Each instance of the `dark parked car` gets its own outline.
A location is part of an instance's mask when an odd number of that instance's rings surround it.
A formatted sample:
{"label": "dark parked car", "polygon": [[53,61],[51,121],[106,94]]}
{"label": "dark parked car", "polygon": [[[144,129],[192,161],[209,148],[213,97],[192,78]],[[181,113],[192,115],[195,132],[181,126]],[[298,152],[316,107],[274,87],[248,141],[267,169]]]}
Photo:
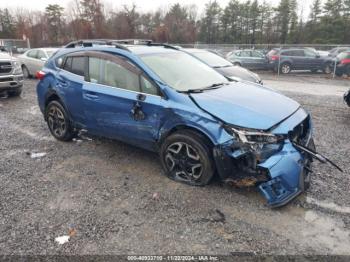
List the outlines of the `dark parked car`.
{"label": "dark parked car", "polygon": [[313,50],[309,48],[297,48],[283,49],[275,48],[270,51],[267,56],[269,61],[269,65],[272,70],[278,71],[278,66],[280,66],[280,72],[283,74],[287,74],[294,70],[309,70],[312,72],[316,72],[321,69],[325,73],[332,73],[332,59],[328,57],[321,57],[318,53]]}
{"label": "dark parked car", "polygon": [[262,53],[258,51],[254,50],[237,50],[231,52],[227,54],[226,59],[233,63],[235,65],[236,65],[251,69],[267,69],[268,63],[266,56]]}
{"label": "dark parked car", "polygon": [[239,66],[236,66],[227,60],[209,51],[201,49],[187,48],[189,49],[180,49],[183,51],[195,57],[208,65],[213,68],[221,74],[230,79],[235,80],[241,80],[248,81],[260,84],[263,84],[259,76],[259,75]]}
{"label": "dark parked car", "polygon": [[343,52],[338,55],[337,54],[336,61],[336,72],[335,72],[337,76],[341,76],[345,74],[349,76],[350,76],[350,51],[346,52]]}
{"label": "dark parked car", "polygon": [[251,185],[256,184],[270,205],[274,207],[286,204],[306,189],[309,179],[311,158],[305,147],[315,149],[313,143],[311,117],[297,102],[262,86],[245,82],[230,82],[223,76],[204,63],[182,51],[168,45],[157,44],[137,45],[123,45],[109,41],[100,46],[79,41],[70,44],[49,58],[43,69],[37,75],[40,80],[37,86],[38,103],[52,135],[58,140],[67,141],[72,139],[78,130],[83,129],[92,134],[121,140],[145,149],[159,153],[161,163],[166,175],[170,178],[187,184],[200,186],[208,184],[216,172],[226,183]]}
{"label": "dark parked car", "polygon": [[330,50],[328,56],[332,57],[336,57],[339,54],[346,51],[350,51],[350,47],[335,47],[337,48],[332,48],[334,49]]}

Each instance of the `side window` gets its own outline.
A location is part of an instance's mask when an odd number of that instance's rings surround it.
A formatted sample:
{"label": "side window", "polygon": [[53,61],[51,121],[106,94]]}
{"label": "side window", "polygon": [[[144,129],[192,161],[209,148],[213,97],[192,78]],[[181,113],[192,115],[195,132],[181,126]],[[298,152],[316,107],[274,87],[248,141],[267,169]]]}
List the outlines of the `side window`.
{"label": "side window", "polygon": [[94,83],[98,83],[104,85],[120,88],[133,91],[140,92],[140,86],[139,75],[127,69],[121,65],[117,63],[107,60],[99,58],[91,57],[89,59],[89,71],[90,81]]}
{"label": "side window", "polygon": [[72,56],[71,71],[73,73],[82,76],[84,76],[85,66],[85,57],[81,56],[74,56],[73,58]]}
{"label": "side window", "polygon": [[301,57],[304,56],[304,51],[302,50],[294,50],[293,52],[293,56],[297,56]]}
{"label": "side window", "polygon": [[37,58],[37,50],[32,50],[28,52],[27,55],[29,57],[33,58]]}
{"label": "side window", "polygon": [[154,86],[148,79],[143,76],[141,76],[141,92],[148,94],[155,95],[159,95],[157,87]]}
{"label": "side window", "polygon": [[316,57],[315,51],[314,53],[312,50],[306,49],[304,51],[306,57],[311,57],[312,58]]}
{"label": "side window", "polygon": [[252,51],[252,56],[255,57],[261,58],[264,57],[263,54],[257,51]]}
{"label": "side window", "polygon": [[65,62],[63,66],[63,69],[70,72],[71,71],[72,61],[72,57],[67,57],[67,60],[66,58]]}
{"label": "side window", "polygon": [[293,51],[283,51],[282,54],[284,56],[293,56]]}
{"label": "side window", "polygon": [[249,51],[242,51],[241,53],[241,57],[251,57],[251,52]]}
{"label": "side window", "polygon": [[37,57],[39,59],[45,58],[46,59],[47,58],[45,54],[42,50],[38,50]]}

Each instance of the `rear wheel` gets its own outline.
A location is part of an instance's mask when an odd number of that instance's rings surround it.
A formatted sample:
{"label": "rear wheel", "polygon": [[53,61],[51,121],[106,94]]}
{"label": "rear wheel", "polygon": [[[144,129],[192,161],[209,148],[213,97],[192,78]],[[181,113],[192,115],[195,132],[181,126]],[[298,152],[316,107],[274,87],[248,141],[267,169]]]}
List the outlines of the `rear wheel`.
{"label": "rear wheel", "polygon": [[288,63],[282,63],[280,67],[280,70],[282,74],[289,74],[291,71],[291,65]]}
{"label": "rear wheel", "polygon": [[210,146],[204,137],[191,130],[186,130],[182,131],[179,131],[167,137],[161,146],[160,155],[162,166],[167,176],[172,179],[178,181],[191,185],[198,186],[203,186],[209,183],[214,174],[215,166],[213,162],[211,150]]}
{"label": "rear wheel", "polygon": [[345,70],[345,74],[350,77],[350,64],[346,66]]}
{"label": "rear wheel", "polygon": [[331,74],[333,72],[333,68],[331,63],[328,63],[324,66],[323,71],[325,74]]}
{"label": "rear wheel", "polygon": [[47,121],[48,126],[51,133],[56,139],[63,141],[68,141],[72,139],[74,135],[74,132],[72,127],[67,113],[64,107],[57,101],[52,101],[47,105],[45,114]]}
{"label": "rear wheel", "polygon": [[313,73],[315,73],[319,70],[317,69],[316,69],[309,70]]}
{"label": "rear wheel", "polygon": [[236,66],[240,66],[242,65],[238,62],[237,62],[232,63]]}

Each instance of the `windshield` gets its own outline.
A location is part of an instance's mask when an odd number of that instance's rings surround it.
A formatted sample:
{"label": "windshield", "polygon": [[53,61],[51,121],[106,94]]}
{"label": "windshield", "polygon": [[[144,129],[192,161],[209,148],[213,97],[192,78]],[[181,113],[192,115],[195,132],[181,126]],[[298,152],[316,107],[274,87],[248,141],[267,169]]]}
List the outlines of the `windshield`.
{"label": "windshield", "polygon": [[228,83],[227,79],[205,64],[187,54],[180,52],[168,52],[170,53],[149,54],[140,56],[143,61],[150,67],[153,72],[159,76],[161,80],[171,87],[178,91],[187,92],[185,91],[203,89],[210,86],[221,83]]}
{"label": "windshield", "polygon": [[207,64],[212,67],[218,67],[231,66],[231,63],[223,58],[213,53],[209,52],[193,52],[192,54]]}

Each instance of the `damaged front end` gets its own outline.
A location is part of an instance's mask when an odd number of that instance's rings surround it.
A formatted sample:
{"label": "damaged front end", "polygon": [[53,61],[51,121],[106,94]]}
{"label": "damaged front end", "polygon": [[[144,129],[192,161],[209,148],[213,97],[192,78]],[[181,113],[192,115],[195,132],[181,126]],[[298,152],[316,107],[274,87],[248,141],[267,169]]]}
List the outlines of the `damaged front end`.
{"label": "damaged front end", "polygon": [[312,137],[312,131],[310,117],[306,114],[304,110],[300,109],[297,112],[268,132],[246,130],[227,125],[224,129],[232,136],[232,140],[217,146],[214,149],[214,156],[218,172],[222,179],[226,182],[240,187],[247,186],[258,185],[260,191],[267,200],[270,207],[276,207],[284,205],[290,201],[306,189],[309,183],[309,175],[311,171],[310,164],[312,160],[311,156],[293,145],[294,142],[315,150],[314,143]]}

